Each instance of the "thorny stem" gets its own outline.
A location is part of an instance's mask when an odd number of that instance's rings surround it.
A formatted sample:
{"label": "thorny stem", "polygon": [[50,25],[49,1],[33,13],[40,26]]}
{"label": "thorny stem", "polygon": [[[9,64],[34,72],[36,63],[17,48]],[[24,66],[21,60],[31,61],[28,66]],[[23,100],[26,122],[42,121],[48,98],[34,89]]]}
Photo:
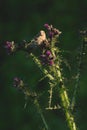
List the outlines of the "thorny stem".
{"label": "thorny stem", "polygon": [[[62,108],[65,114],[65,116],[68,126],[70,130],[77,130],[76,123],[75,125],[74,117],[71,112],[70,109],[70,103],[68,95],[65,87],[63,82],[62,75],[60,70],[61,70],[59,65],[56,65],[56,67],[54,66],[56,68],[56,72],[55,70],[58,80],[57,79],[59,85],[59,80],[60,82],[60,90],[59,95],[61,100],[61,104],[63,108]],[[49,74],[47,70],[46,71],[41,68],[43,67],[41,66],[39,60],[37,58],[37,56],[36,58],[33,54],[31,55],[35,62],[39,67],[42,71],[43,70],[44,75],[45,74],[47,74],[47,78],[48,77],[50,81],[54,80],[54,77],[53,76]]]}
{"label": "thorny stem", "polygon": [[36,63],[39,68],[46,76],[44,77],[48,77],[51,82],[49,82],[50,87],[49,94],[50,94],[49,98],[48,107],[45,109],[47,110],[60,109],[60,106],[55,106],[53,107],[51,106],[52,100],[53,87],[55,86],[55,83],[51,83],[55,80],[54,77],[50,74],[49,73],[47,70],[48,69],[44,69],[41,64],[37,57],[31,53],[31,55],[30,55],[35,63]]}
{"label": "thorny stem", "polygon": [[60,91],[59,95],[61,100],[61,104],[63,108],[64,114],[65,112],[65,116],[69,129],[72,130],[77,130],[76,123],[75,125],[74,117],[71,112],[70,109],[70,103],[68,95],[65,87],[63,81],[61,73],[60,68],[59,66],[56,67],[60,69],[57,70],[58,77],[60,80]]}
{"label": "thorny stem", "polygon": [[[37,108],[42,120],[45,127],[45,130],[49,130],[48,127],[48,126],[45,119],[41,109],[38,101],[36,97],[34,100],[34,104],[35,104]],[[34,97],[38,96],[35,94],[37,93],[32,93],[28,90],[30,89],[25,89],[24,93],[26,97],[31,97],[29,96]]]}
{"label": "thorny stem", "polygon": [[35,99],[34,103],[36,106],[40,115],[44,125],[46,130],[50,130],[48,128],[48,126],[45,119],[41,109],[37,99]]}
{"label": "thorny stem", "polygon": [[84,50],[85,52],[85,43],[86,41],[87,42],[86,40],[85,42],[85,38],[83,37],[80,51],[79,56],[78,66],[76,78],[76,82],[74,90],[73,97],[71,103],[71,109],[73,110],[75,105],[77,92],[78,92],[79,84],[81,72],[82,63],[83,61],[83,57],[85,53]]}
{"label": "thorny stem", "polygon": [[49,103],[48,107],[51,108],[51,107],[52,103],[51,105],[52,101],[52,97],[53,93],[52,89],[53,91],[53,86],[51,84],[50,88],[51,87],[49,91],[50,96],[49,97]]}
{"label": "thorny stem", "polygon": [[52,103],[53,91],[54,84],[50,82],[49,81],[50,86],[50,90],[48,90],[49,94],[49,95],[48,107],[46,107],[46,110],[50,110],[57,109],[57,107],[52,107]]}

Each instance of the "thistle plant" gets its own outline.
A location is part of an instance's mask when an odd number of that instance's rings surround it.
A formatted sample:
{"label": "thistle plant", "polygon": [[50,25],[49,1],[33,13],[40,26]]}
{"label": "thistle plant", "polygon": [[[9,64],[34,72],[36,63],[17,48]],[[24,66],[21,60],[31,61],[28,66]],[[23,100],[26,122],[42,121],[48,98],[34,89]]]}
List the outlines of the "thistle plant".
{"label": "thistle plant", "polygon": [[[46,32],[42,30],[30,41],[26,41],[25,39],[22,43],[16,43],[13,41],[9,42],[8,40],[5,45],[9,55],[18,51],[28,52],[27,53],[32,59],[36,65],[40,70],[43,74],[43,77],[40,79],[43,80],[44,78],[48,78],[49,90],[47,90],[49,94],[47,101],[48,106],[43,108],[46,110],[44,111],[52,111],[56,110],[61,109],[65,116],[65,119],[68,126],[69,130],[78,130],[74,117],[73,113],[72,109],[73,110],[75,105],[76,99],[76,94],[78,90],[80,76],[81,74],[81,67],[85,46],[87,42],[87,31],[81,31],[80,33],[83,39],[79,56],[77,72],[76,77],[76,82],[74,88],[75,88],[74,90],[72,99],[69,98],[66,83],[65,85],[63,74],[63,69],[61,65],[63,61],[60,54],[62,51],[59,47],[59,36],[60,36],[62,32],[52,26],[52,25],[46,24],[44,26],[46,30]],[[40,105],[39,101],[41,94],[37,93],[38,92],[31,90],[28,86],[27,88],[23,80],[18,77],[15,77],[14,79],[13,86],[22,91],[27,99],[28,96],[33,102],[36,106],[43,122],[44,126],[44,130],[50,130],[50,129],[43,114],[43,110]],[[58,97],[60,101],[60,105],[56,100],[56,104],[53,103],[54,90],[58,91],[57,92],[57,97]]]}

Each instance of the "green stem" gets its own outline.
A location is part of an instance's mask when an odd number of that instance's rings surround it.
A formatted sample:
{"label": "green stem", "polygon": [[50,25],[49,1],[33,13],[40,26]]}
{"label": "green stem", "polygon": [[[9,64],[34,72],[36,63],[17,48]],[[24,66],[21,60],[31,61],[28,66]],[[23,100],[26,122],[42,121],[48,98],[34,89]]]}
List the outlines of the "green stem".
{"label": "green stem", "polygon": [[[65,117],[69,128],[69,130],[77,130],[77,128],[75,122],[74,117],[71,112],[70,109],[70,103],[68,95],[65,87],[63,81],[60,69],[60,68],[57,64],[57,72],[58,80],[60,80],[60,91],[59,95],[61,100],[61,104],[64,112],[65,113]],[[58,82],[59,84],[59,81]]]}
{"label": "green stem", "polygon": [[46,130],[50,130],[48,128],[48,126],[45,119],[41,109],[37,99],[35,99],[34,103],[37,107],[37,108],[42,120]]}
{"label": "green stem", "polygon": [[81,48],[79,52],[79,56],[78,59],[79,57],[78,66],[76,78],[76,81],[74,90],[72,99],[71,104],[71,109],[73,110],[75,105],[77,92],[78,92],[79,84],[81,74],[81,70],[83,61],[83,57],[85,53],[85,42],[86,42],[84,38],[82,40]]}
{"label": "green stem", "polygon": [[[64,88],[63,90],[64,86],[61,86],[62,91],[60,91],[61,104],[64,111],[66,120],[69,128],[71,130],[77,130],[76,125],[74,120],[74,116],[71,114],[68,104],[69,106],[69,101],[67,93],[65,89]],[[62,87],[63,87],[63,88],[62,89]]]}
{"label": "green stem", "polygon": [[[53,66],[55,71],[53,72],[56,73],[56,77],[55,78],[50,74],[49,73],[46,69],[44,69],[40,63],[40,62],[37,57],[35,57],[32,53],[31,56],[32,57],[34,61],[42,71],[46,76],[47,74],[47,78],[48,77],[50,81],[57,81],[58,85],[60,81],[60,90],[59,94],[61,101],[61,103],[65,116],[69,129],[70,130],[77,130],[76,123],[75,125],[74,117],[71,112],[70,109],[70,103],[69,99],[65,86],[64,86],[62,77],[61,72],[60,66],[58,64],[54,66]],[[41,111],[39,111],[41,115],[41,117],[47,130],[48,130],[47,124],[46,123],[41,113]],[[57,80],[54,79],[57,78]]]}

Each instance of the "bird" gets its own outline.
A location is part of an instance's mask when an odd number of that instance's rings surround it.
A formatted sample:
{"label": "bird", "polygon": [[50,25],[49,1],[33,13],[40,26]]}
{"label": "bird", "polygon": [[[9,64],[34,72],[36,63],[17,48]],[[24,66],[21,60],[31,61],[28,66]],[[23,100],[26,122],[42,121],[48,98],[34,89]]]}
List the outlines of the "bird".
{"label": "bird", "polygon": [[36,47],[41,45],[45,43],[48,43],[48,40],[47,40],[45,31],[41,30],[34,38],[34,39],[31,40],[30,45]]}

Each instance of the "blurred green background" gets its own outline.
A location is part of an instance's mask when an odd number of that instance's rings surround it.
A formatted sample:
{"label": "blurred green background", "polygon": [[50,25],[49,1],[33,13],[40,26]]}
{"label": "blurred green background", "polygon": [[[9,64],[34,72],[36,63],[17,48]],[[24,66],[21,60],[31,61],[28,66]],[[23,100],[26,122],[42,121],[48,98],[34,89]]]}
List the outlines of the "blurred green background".
{"label": "blurred green background", "polygon": [[[34,88],[34,87],[38,88],[38,85],[41,87],[41,91],[47,90],[46,89],[46,84],[47,86],[46,80],[42,82],[44,83],[38,84],[38,82],[38,81],[42,75],[31,59],[26,58],[25,54],[21,52],[17,53],[14,55],[8,56],[4,47],[4,45],[5,41],[10,40],[8,41],[14,40],[18,42],[24,40],[31,40],[35,34],[36,35],[41,29],[44,29],[43,25],[46,23],[52,24],[57,28],[62,31],[62,35],[60,37],[60,46],[62,49],[70,51],[72,56],[67,55],[66,59],[67,58],[69,57],[70,62],[72,61],[72,66],[76,67],[75,66],[75,60],[73,60],[78,47],[80,46],[81,42],[79,34],[79,30],[85,29],[86,28],[87,30],[87,0],[80,1],[78,0],[72,0],[74,1],[66,0],[35,0],[37,1],[29,0],[24,0],[26,1],[20,0],[0,0],[0,56],[0,130],[42,130],[43,126],[43,124],[37,111],[31,101],[28,102],[28,107],[24,110],[25,98],[24,100],[24,95],[11,86],[14,84],[12,83],[15,76],[17,76],[21,77],[24,81]],[[87,66],[87,56],[84,57],[82,72],[80,82],[80,87],[79,89],[75,113],[76,121],[80,130],[87,130]],[[63,114],[59,111],[53,111],[45,112],[44,110],[44,114],[49,127],[50,127],[50,130],[68,130]],[[47,98],[43,97],[41,101],[41,104],[47,100]]]}

